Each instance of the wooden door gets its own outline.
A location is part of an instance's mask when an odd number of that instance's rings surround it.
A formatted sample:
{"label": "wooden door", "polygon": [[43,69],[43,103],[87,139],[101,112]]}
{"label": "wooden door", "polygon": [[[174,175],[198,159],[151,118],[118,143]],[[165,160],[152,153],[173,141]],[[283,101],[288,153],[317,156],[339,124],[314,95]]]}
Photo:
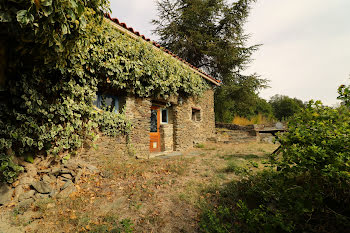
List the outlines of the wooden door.
{"label": "wooden door", "polygon": [[159,152],[161,151],[160,140],[160,133],[159,128],[160,130],[160,107],[156,106],[152,106],[151,109],[150,129],[150,152]]}

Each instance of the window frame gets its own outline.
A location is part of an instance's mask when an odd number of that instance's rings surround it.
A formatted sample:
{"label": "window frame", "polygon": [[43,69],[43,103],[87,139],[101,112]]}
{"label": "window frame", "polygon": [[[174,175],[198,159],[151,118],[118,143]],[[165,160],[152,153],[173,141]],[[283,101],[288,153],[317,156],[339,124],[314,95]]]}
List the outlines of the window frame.
{"label": "window frame", "polygon": [[192,107],[191,110],[191,120],[194,122],[201,122],[202,118],[201,114],[201,110],[200,108]]}

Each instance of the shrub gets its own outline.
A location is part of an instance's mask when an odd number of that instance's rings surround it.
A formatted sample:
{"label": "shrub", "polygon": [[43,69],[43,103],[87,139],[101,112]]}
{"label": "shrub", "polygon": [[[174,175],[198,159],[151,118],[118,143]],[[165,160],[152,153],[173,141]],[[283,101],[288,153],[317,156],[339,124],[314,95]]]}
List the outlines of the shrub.
{"label": "shrub", "polygon": [[348,108],[343,106],[336,109],[324,106],[318,101],[311,101],[304,110],[294,116],[288,123],[288,132],[279,135],[278,140],[281,144],[281,155],[271,155],[270,160],[271,169],[248,177],[238,182],[232,182],[217,192],[221,194],[214,201],[214,206],[204,211],[201,223],[201,229],[205,232],[313,232],[348,232],[350,225],[350,155],[349,151],[350,145],[350,112]]}
{"label": "shrub", "polygon": [[210,207],[203,212],[200,224],[200,227],[203,232],[263,232],[269,233],[298,232],[344,232],[350,227],[349,215],[350,216],[349,185],[340,185],[337,183],[326,182],[315,184],[312,176],[308,175],[293,177],[294,176],[286,177],[283,173],[269,170],[250,177],[239,182],[234,182],[230,183],[215,193],[221,193],[215,203],[214,207]]}
{"label": "shrub", "polygon": [[295,116],[288,124],[288,132],[279,136],[278,140],[281,144],[282,158],[278,157],[272,158],[272,163],[277,165],[283,172],[291,172],[297,174],[307,172],[316,177],[325,176],[332,178],[341,178],[348,179],[350,176],[350,156],[349,152],[350,144],[350,111],[344,107],[334,109],[322,105],[320,101],[314,102],[311,101],[303,112]]}

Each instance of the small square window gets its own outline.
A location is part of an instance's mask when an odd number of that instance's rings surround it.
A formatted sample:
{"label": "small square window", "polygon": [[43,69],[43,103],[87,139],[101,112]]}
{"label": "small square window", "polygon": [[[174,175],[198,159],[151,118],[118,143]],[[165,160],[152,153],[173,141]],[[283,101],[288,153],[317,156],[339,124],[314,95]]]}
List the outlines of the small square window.
{"label": "small square window", "polygon": [[168,123],[168,109],[162,109],[161,112],[161,123],[165,124]]}
{"label": "small square window", "polygon": [[200,121],[201,119],[200,109],[194,108],[192,108],[192,121]]}

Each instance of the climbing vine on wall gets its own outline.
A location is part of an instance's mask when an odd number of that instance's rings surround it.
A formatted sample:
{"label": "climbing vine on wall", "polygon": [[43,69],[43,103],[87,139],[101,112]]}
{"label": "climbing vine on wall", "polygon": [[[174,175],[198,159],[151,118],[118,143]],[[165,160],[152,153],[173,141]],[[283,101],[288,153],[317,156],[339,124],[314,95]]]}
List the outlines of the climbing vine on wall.
{"label": "climbing vine on wall", "polygon": [[113,136],[129,133],[131,126],[124,114],[114,114],[96,111],[92,104],[99,85],[108,85],[112,88],[143,97],[157,96],[166,99],[171,95],[200,95],[208,86],[206,81],[179,62],[162,52],[155,49],[151,44],[130,37],[116,30],[102,15],[109,10],[108,0],[5,0],[0,2],[0,33],[5,39],[6,57],[7,61],[5,90],[0,94],[7,97],[0,100],[0,179],[12,183],[21,168],[11,161],[13,156],[32,156],[39,153],[58,155],[61,151],[74,150],[80,147],[85,140],[94,140],[98,129],[108,135]]}

